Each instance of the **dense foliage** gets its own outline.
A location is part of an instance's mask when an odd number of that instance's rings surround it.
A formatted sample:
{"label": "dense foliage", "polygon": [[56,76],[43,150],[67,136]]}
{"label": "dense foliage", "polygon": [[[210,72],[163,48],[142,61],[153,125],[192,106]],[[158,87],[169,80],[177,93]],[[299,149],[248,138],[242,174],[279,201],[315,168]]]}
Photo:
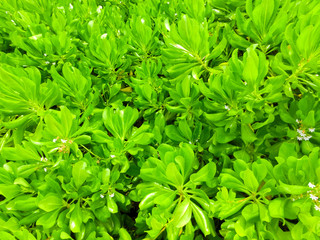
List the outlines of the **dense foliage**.
{"label": "dense foliage", "polygon": [[315,0],[59,0],[0,0],[0,240],[44,240],[73,239],[77,240],[138,239],[198,240],[203,239],[276,239],[283,240],[320,239],[320,167],[319,154],[320,134],[320,76],[320,2]]}

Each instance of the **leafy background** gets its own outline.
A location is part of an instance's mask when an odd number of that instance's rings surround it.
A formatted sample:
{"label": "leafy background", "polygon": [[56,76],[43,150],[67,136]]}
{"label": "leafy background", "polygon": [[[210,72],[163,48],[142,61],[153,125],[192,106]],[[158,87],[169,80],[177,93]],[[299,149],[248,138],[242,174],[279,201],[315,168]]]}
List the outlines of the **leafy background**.
{"label": "leafy background", "polygon": [[320,3],[316,0],[144,0],[63,0],[1,0],[0,6],[0,240],[65,239],[184,239],[320,239],[320,166],[319,162],[320,124],[319,96],[320,88],[319,68],[320,64]]}

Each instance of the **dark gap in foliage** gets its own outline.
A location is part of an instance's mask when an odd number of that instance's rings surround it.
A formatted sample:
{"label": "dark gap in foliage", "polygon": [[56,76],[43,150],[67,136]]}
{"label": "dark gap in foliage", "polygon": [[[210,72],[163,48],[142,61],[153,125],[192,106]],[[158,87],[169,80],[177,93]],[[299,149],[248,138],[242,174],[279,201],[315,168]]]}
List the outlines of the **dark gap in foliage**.
{"label": "dark gap in foliage", "polygon": [[286,232],[290,231],[287,225],[285,223],[284,225],[282,221],[279,221],[279,222],[278,226],[285,232]]}
{"label": "dark gap in foliage", "polygon": [[139,119],[135,122],[134,126],[138,128],[142,126],[141,125],[146,121],[142,118]]}
{"label": "dark gap in foliage", "polygon": [[220,233],[221,225],[226,221],[222,220],[218,219],[220,218],[213,218],[214,223],[216,232],[219,237],[223,238],[223,237]]}

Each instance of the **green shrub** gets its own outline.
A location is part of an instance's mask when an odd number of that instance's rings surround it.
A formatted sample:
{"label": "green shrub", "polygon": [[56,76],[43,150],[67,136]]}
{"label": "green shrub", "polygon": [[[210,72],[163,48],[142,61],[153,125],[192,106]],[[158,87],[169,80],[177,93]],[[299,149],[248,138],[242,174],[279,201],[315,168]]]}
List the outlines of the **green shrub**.
{"label": "green shrub", "polygon": [[199,240],[204,239],[273,239],[284,240],[320,239],[320,163],[319,158],[320,130],[320,21],[320,3],[316,0],[120,0],[1,0],[0,5],[0,240],[49,240],[72,239],[78,240],[135,239]]}

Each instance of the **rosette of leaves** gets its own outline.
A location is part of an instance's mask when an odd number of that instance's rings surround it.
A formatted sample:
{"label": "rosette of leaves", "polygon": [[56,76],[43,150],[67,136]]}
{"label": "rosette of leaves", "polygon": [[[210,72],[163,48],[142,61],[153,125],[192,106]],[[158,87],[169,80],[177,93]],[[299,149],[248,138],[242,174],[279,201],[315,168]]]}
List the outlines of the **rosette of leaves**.
{"label": "rosette of leaves", "polygon": [[[236,109],[243,108],[245,103],[247,110],[252,111],[252,108],[261,106],[262,99],[262,95],[265,94],[267,89],[271,92],[269,82],[265,81],[268,71],[268,62],[266,59],[266,55],[256,49],[257,45],[251,45],[244,54],[242,58],[238,58],[238,51],[236,50],[232,53],[232,57],[229,59],[227,67],[225,69],[223,74],[219,74],[212,76],[208,79],[208,88],[205,83],[206,78],[199,81],[199,87],[201,92],[209,99],[221,104],[221,110],[226,105],[231,109]],[[216,104],[210,101],[214,108]],[[206,106],[210,107],[208,103]],[[269,100],[268,96],[266,100]]]}
{"label": "rosette of leaves", "polygon": [[199,118],[202,113],[200,98],[200,91],[195,79],[189,75],[182,79],[176,82],[176,86],[168,89],[170,96],[165,105],[168,111],[178,116],[182,119],[186,119],[191,120]]}
{"label": "rosette of leaves", "polygon": [[[14,55],[14,61],[23,65],[29,64],[38,66],[43,69],[47,69],[51,64],[59,66],[61,64],[66,60],[74,62],[79,55],[75,46],[72,34],[78,30],[74,20],[77,16],[72,4],[67,2],[63,3],[59,6],[56,6],[50,2],[42,3],[34,3],[30,2],[26,3],[18,3],[14,4],[4,1],[3,4],[4,4],[3,8],[6,9],[6,21],[11,24],[7,26],[13,25],[13,29],[9,30],[9,38],[12,43],[12,45],[24,50],[27,53],[23,57],[18,55]],[[22,59],[31,59],[22,64]]]}
{"label": "rosette of leaves", "polygon": [[133,13],[129,23],[130,24],[127,28],[128,33],[130,37],[130,42],[129,44],[131,49],[128,51],[132,52],[132,55],[142,60],[155,55],[159,55],[160,51],[159,50],[159,38],[158,40],[159,33],[156,26],[148,15],[139,16],[139,11],[135,14]]}
{"label": "rosette of leaves", "polygon": [[294,98],[294,94],[305,93],[312,91],[318,92],[320,84],[319,71],[318,62],[319,64],[320,38],[319,32],[320,26],[319,22],[314,20],[318,18],[319,10],[319,4],[315,5],[313,10],[310,9],[310,13],[306,14],[302,11],[298,17],[298,21],[288,25],[285,31],[285,38],[281,45],[280,52],[275,57],[271,65],[273,70],[278,74],[284,75],[286,77],[285,92],[288,97]]}
{"label": "rosette of leaves", "polygon": [[[136,155],[140,152],[144,152],[144,147],[151,143],[154,134],[149,131],[150,126],[147,124],[143,124],[139,127],[134,126],[139,117],[139,113],[137,109],[134,109],[130,107],[127,107],[123,109],[118,109],[106,108],[103,112],[102,118],[103,118],[104,125],[108,131],[103,130],[99,129],[93,131],[93,141],[97,143],[102,143],[106,144],[107,148],[104,152],[106,158],[111,159],[112,164],[121,166],[121,172],[126,172],[129,168],[129,160],[131,155]],[[109,136],[108,132],[112,135],[113,136]]]}
{"label": "rosette of leaves", "polygon": [[127,52],[128,48],[127,43],[127,38],[124,36],[118,36],[112,32],[108,32],[101,35],[92,35],[88,43],[88,47],[86,50],[86,59],[95,67],[95,71],[101,76],[108,76],[107,80],[110,83],[114,83],[127,68],[130,64],[130,61],[124,56]]}
{"label": "rosette of leaves", "polygon": [[[71,100],[65,98],[65,102],[77,107],[84,111],[87,109],[88,105],[93,102],[97,102],[97,94],[94,94],[92,87],[92,83],[90,77],[90,69],[86,73],[84,70],[87,67],[87,65],[81,66],[81,70],[73,66],[69,63],[65,63],[62,68],[62,72],[63,76],[58,73],[56,68],[53,66],[50,70],[51,75],[54,81],[58,83],[60,88],[65,96]],[[82,74],[82,70],[84,71]]]}
{"label": "rosette of leaves", "polygon": [[188,16],[201,22],[206,18],[207,13],[212,12],[207,10],[209,10],[209,6],[207,4],[206,5],[204,0],[195,1],[189,0],[185,0],[187,1],[179,1],[182,12],[186,13]]}
{"label": "rosette of leaves", "polygon": [[34,128],[35,126],[43,116],[48,109],[58,104],[62,97],[61,92],[57,84],[49,80],[46,82],[42,82],[40,71],[35,68],[25,68],[27,69],[17,68],[1,63],[0,68],[0,112],[3,116],[1,125],[8,129],[17,129],[12,136],[15,143],[20,143],[24,136],[24,131],[29,127]]}
{"label": "rosette of leaves", "polygon": [[44,117],[44,123],[40,122],[34,134],[31,138],[32,142],[42,147],[48,154],[54,154],[57,152],[63,154],[69,154],[71,150],[75,155],[79,156],[83,155],[79,149],[79,145],[88,144],[91,142],[91,137],[85,133],[92,130],[89,125],[89,121],[86,119],[81,120],[78,114],[73,114],[66,106],[60,106],[61,111],[56,111],[54,110],[48,111]]}
{"label": "rosette of leaves", "polygon": [[210,146],[209,139],[211,138],[212,132],[209,126],[202,126],[204,125],[200,122],[196,122],[194,123],[189,121],[189,123],[186,119],[182,119],[177,121],[175,125],[169,125],[165,126],[165,132],[169,139],[173,142],[177,144],[182,142],[190,144],[190,145],[193,149],[197,148],[198,151],[201,152],[205,149],[207,149],[209,144]]}
{"label": "rosette of leaves", "polygon": [[273,170],[272,164],[265,160],[261,159],[251,164],[247,163],[243,160],[237,159],[232,166],[234,170],[228,169],[223,169],[220,175],[220,184],[222,187],[216,196],[217,200],[216,204],[211,208],[215,210],[214,216],[225,220],[220,231],[225,239],[249,239],[258,238],[265,239],[272,238],[274,233],[269,230],[272,226],[276,225],[270,215],[268,208],[270,199],[278,193],[276,187],[276,181],[273,177],[272,169]]}
{"label": "rosette of leaves", "polygon": [[223,55],[221,54],[225,48],[227,43],[225,38],[218,42],[219,33],[217,32],[215,36],[209,38],[208,24],[205,18],[201,22],[186,15],[183,15],[176,26],[175,24],[170,25],[167,21],[166,26],[168,34],[164,33],[164,37],[166,44],[166,48],[163,48],[162,55],[164,60],[163,61],[167,67],[166,70],[173,81],[184,79],[187,75],[191,74],[194,76],[200,77],[205,72],[209,74],[220,72],[220,70],[214,69],[209,67],[209,61],[219,59]]}
{"label": "rosette of leaves", "polygon": [[140,176],[143,182],[137,186],[138,196],[142,199],[139,205],[140,211],[137,221],[141,223],[145,221],[147,232],[149,237],[154,238],[161,237],[165,239],[179,239],[179,236],[188,239],[192,239],[199,234],[198,229],[206,236],[216,236],[212,219],[209,218],[210,214],[210,207],[213,203],[208,197],[204,184],[212,188],[216,186],[215,176],[216,168],[214,162],[209,162],[197,171],[193,167],[196,161],[196,158],[191,148],[186,144],[181,143],[179,148],[174,148],[165,144],[160,145],[158,150],[161,160],[157,158],[153,157],[148,158],[142,166]]}
{"label": "rosette of leaves", "polygon": [[[205,97],[203,101],[204,118],[209,125],[215,127],[215,133],[212,139],[213,146],[212,151],[215,155],[219,156],[223,153],[229,154],[239,149],[239,146],[242,145],[254,154],[253,144],[257,147],[261,145],[262,148],[266,133],[270,131],[270,123],[274,122],[277,113],[273,103],[283,99],[282,93],[277,91],[282,88],[284,79],[274,78],[265,79],[268,73],[268,62],[265,55],[261,52],[256,50],[257,45],[252,45],[247,50],[241,59],[238,55],[238,50],[234,51],[225,69],[223,74],[212,75],[206,84],[205,79],[200,79],[199,84],[199,88],[201,92]],[[257,136],[264,140],[259,141]]]}
{"label": "rosette of leaves", "polygon": [[[6,116],[23,115],[29,115],[29,117],[33,114],[41,114],[45,110],[59,103],[61,97],[61,93],[56,83],[50,81],[42,83],[40,70],[33,68],[17,68],[4,64],[0,64],[0,79],[1,85],[0,89],[1,93],[1,113]],[[6,83],[10,82],[10,84]]]}
{"label": "rosette of leaves", "polygon": [[238,6],[239,7],[245,6],[246,2],[246,0],[225,0],[227,1],[221,0],[208,0],[207,3],[215,9],[215,15],[219,17],[223,17],[227,14],[226,13],[232,14],[230,13],[234,13]]}
{"label": "rosette of leaves", "polygon": [[[288,227],[291,234],[290,239],[309,238],[314,239],[318,238],[320,234],[318,230],[319,228],[320,211],[318,198],[319,198],[319,184],[320,179],[319,174],[320,170],[318,162],[319,158],[319,148],[314,148],[310,154],[299,157],[296,151],[296,145],[293,143],[283,143],[279,151],[279,155],[276,159],[278,163],[273,170],[275,179],[280,183],[277,189],[282,196],[270,201],[269,210],[271,217],[281,219]],[[295,221],[296,224],[291,223]]]}
{"label": "rosette of leaves", "polygon": [[163,78],[159,77],[162,69],[162,62],[159,60],[157,61],[149,59],[150,60],[143,61],[139,67],[136,67],[135,76],[130,78],[130,82],[128,84],[132,87],[133,91],[132,94],[136,95],[133,102],[138,109],[144,110],[144,116],[147,117],[151,115],[155,112],[161,110],[163,107],[163,103],[167,95],[167,91],[163,90],[163,85],[167,80]]}
{"label": "rosette of leaves", "polygon": [[320,143],[320,135],[317,130],[319,128],[320,114],[318,107],[319,101],[311,94],[309,93],[304,95],[300,100],[292,101],[288,104],[284,103],[279,104],[279,113],[281,120],[286,124],[283,124],[284,128],[283,134],[299,143],[301,152],[304,154],[309,154],[313,150],[314,146]]}
{"label": "rosette of leaves", "polygon": [[[1,215],[0,220],[3,224],[0,230],[7,239],[16,239],[12,236],[22,239],[27,236],[31,239],[53,237],[59,239],[112,239],[111,235],[116,235],[130,237],[126,230],[122,226],[118,211],[127,211],[128,199],[123,193],[127,189],[124,183],[126,179],[121,176],[117,168],[105,168],[101,171],[98,161],[87,155],[80,160],[72,156],[67,156],[58,162],[51,168],[52,158],[42,158],[37,162],[30,158],[31,152],[27,155],[27,148],[21,150],[21,158],[7,164],[6,170],[2,168],[0,180],[0,193],[4,198],[0,208],[6,213]],[[6,156],[10,157],[10,152],[5,152]],[[43,164],[48,168],[40,169]],[[26,233],[25,228],[29,229]]]}
{"label": "rosette of leaves", "polygon": [[[240,34],[244,34],[258,44],[260,48],[264,53],[271,52],[278,48],[279,44],[282,42],[285,28],[286,28],[288,21],[288,16],[287,12],[290,10],[290,6],[289,2],[282,2],[278,0],[262,0],[258,1],[246,0],[246,13],[248,18],[246,19],[240,9],[241,8],[237,8],[236,15],[236,21],[238,30]],[[246,44],[244,39],[239,38],[236,34],[232,33],[229,36],[232,45],[238,47],[242,48],[242,46]]]}

